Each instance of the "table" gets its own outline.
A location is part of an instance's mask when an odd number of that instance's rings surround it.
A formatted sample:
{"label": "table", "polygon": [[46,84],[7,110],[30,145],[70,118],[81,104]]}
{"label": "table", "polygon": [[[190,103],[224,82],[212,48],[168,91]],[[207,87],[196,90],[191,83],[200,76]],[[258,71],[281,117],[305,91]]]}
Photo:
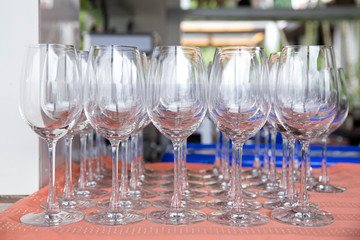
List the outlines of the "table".
{"label": "table", "polygon": [[[17,202],[0,214],[0,240],[16,239],[17,240],[34,239],[38,240],[75,239],[85,238],[86,240],[97,239],[167,239],[176,240],[197,239],[218,240],[242,238],[251,239],[274,239],[278,240],[287,239],[360,239],[360,165],[356,164],[342,163],[329,167],[330,180],[335,184],[342,185],[348,188],[346,192],[338,194],[310,193],[312,201],[318,203],[322,209],[332,212],[335,216],[335,222],[328,226],[314,228],[293,226],[276,222],[272,219],[267,225],[243,228],[218,225],[207,221],[189,226],[171,226],[155,224],[147,220],[133,225],[121,226],[104,226],[91,224],[84,221],[70,225],[55,227],[37,227],[22,225],[19,220],[22,215],[31,212],[41,212],[39,204],[47,199],[47,187]],[[149,165],[146,167],[161,169],[170,168],[173,163],[158,163]],[[56,184],[61,185],[64,171],[64,165],[57,169],[58,180]],[[190,169],[202,169],[212,167],[207,164],[188,164]],[[73,167],[75,173],[79,172],[79,166],[75,163]],[[270,216],[270,211],[265,209],[258,210]],[[209,213],[215,210],[205,208],[200,210]],[[148,212],[156,209],[152,207],[143,211]],[[96,208],[83,211],[85,214],[96,209]],[[319,174],[319,169],[314,169],[315,176]],[[261,203],[266,199],[258,198]],[[206,196],[205,201],[212,199]]]}

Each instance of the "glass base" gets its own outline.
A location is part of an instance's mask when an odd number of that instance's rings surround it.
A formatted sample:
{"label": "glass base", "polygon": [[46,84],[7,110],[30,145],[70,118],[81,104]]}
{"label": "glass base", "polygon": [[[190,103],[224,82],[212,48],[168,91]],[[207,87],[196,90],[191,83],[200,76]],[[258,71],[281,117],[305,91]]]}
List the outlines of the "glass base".
{"label": "glass base", "polygon": [[312,186],[309,186],[307,189],[314,192],[332,193],[340,193],[346,191],[346,187],[336,186],[328,184],[323,184],[319,183]]}
{"label": "glass base", "polygon": [[[222,200],[212,200],[208,202],[207,203],[207,207],[211,208],[212,209],[223,211],[231,211],[231,210],[233,207],[234,201]],[[261,209],[262,206],[260,202],[248,200],[244,200],[244,209],[246,209],[246,211],[255,211]]]}
{"label": "glass base", "polygon": [[279,188],[275,190],[273,190],[261,191],[259,195],[264,198],[271,199],[281,199],[285,198],[286,194],[286,191],[284,189],[280,188]]}
{"label": "glass base", "polygon": [[150,173],[152,174],[148,173],[145,173],[141,178],[144,180],[156,181],[157,180],[169,180],[174,179],[174,175],[172,174],[162,174]]}
{"label": "glass base", "polygon": [[149,199],[157,197],[159,195],[157,191],[144,189],[141,189],[137,190],[129,190],[129,195],[131,198],[138,199]]}
{"label": "glass base", "polygon": [[[204,184],[201,182],[196,181],[192,182],[193,181],[189,182],[188,183],[188,188],[194,189],[195,188],[200,188],[204,187]],[[170,182],[166,183],[161,183],[160,186],[161,188],[170,189],[168,190],[173,190],[174,188],[174,184],[173,182]]]}
{"label": "glass base", "polygon": [[190,174],[199,175],[218,175],[219,173],[219,169],[217,168],[210,168],[212,169],[208,169],[194,170],[188,170],[186,171]]}
{"label": "glass base", "polygon": [[209,213],[208,220],[215,223],[224,225],[241,227],[256,226],[267,224],[270,220],[270,218],[264,214],[256,212],[242,212],[238,213],[232,212],[215,212],[210,214]]}
{"label": "glass base", "polygon": [[260,168],[250,168],[252,169],[248,169],[244,171],[243,169],[242,174],[242,175],[246,177],[254,177],[261,176],[262,174],[262,169]]}
{"label": "glass base", "polygon": [[90,188],[94,188],[99,189],[104,188],[108,188],[112,187],[112,183],[111,181],[101,180],[97,180],[95,181],[88,181],[87,183],[87,187]]}
{"label": "glass base", "polygon": [[186,225],[198,223],[205,221],[207,218],[206,214],[198,211],[194,211],[192,210],[188,211],[184,211],[162,210],[156,210],[158,211],[154,211],[150,212],[147,216],[147,219],[151,221],[159,224],[172,225]]}
{"label": "glass base", "polygon": [[[206,206],[206,202],[201,200],[197,200],[196,199],[192,200],[181,200],[181,209],[184,210],[194,210],[203,208]],[[154,201],[153,201],[152,205],[157,208],[162,209],[168,210],[172,209],[171,203],[171,199],[159,199]]]}
{"label": "glass base", "polygon": [[268,176],[263,174],[259,175],[251,176],[246,177],[246,180],[250,182],[261,183],[259,182],[264,182],[268,180]]}
{"label": "glass base", "polygon": [[210,181],[212,182],[207,182],[204,184],[206,188],[208,188],[214,190],[225,190],[229,189],[230,185],[230,182],[228,181]]}
{"label": "glass base", "polygon": [[[71,200],[57,199],[57,203],[58,203],[60,209],[65,210],[83,210],[91,208],[96,206],[97,202],[93,200],[79,199],[75,199],[75,198]],[[48,208],[48,204],[47,203],[43,203],[39,206],[43,209],[47,209]]]}
{"label": "glass base", "polygon": [[110,193],[104,190],[96,189],[85,188],[83,189],[74,189],[75,196],[79,198],[90,199],[95,199],[104,197],[108,195]]}
{"label": "glass base", "polygon": [[140,222],[144,220],[145,220],[145,214],[141,212],[137,211],[129,210],[109,211],[97,210],[99,211],[92,212],[86,215],[85,217],[85,221],[95,224],[106,225],[124,225],[136,223]]}
{"label": "glass base", "polygon": [[279,188],[279,183],[277,182],[276,182],[267,181],[263,182],[252,184],[248,187],[251,188],[252,188],[260,190],[264,190],[268,191],[271,190],[275,190]]}
{"label": "glass base", "polygon": [[[208,196],[208,192],[204,190],[185,190],[183,193],[182,198],[187,199],[191,199],[202,198]],[[160,192],[160,196],[164,198],[171,198],[173,195],[173,190],[165,190]]]}
{"label": "glass base", "polygon": [[307,208],[295,207],[290,207],[288,208],[277,208],[272,211],[272,217],[276,220],[280,222],[293,225],[310,227],[323,226],[328,225],[334,222],[335,218],[332,214],[326,211],[320,209],[316,209],[308,207]]}
{"label": "glass base", "polygon": [[36,213],[32,213],[22,216],[20,219],[21,223],[28,225],[37,226],[37,227],[58,226],[65,225],[74,223],[78,222],[82,220],[84,216],[82,212],[74,211],[64,211],[58,210],[60,211],[55,211],[52,213],[45,213],[45,212],[34,214]]}
{"label": "glass base", "polygon": [[[273,199],[263,203],[263,206],[265,209],[272,210],[279,208],[286,208],[293,207],[297,206],[298,202],[297,200],[281,199]],[[319,205],[311,202],[309,202],[309,206],[312,208],[319,209]]]}
{"label": "glass base", "polygon": [[[141,199],[125,199],[127,200],[122,200],[118,201],[118,209],[127,210],[133,209],[134,210],[139,210],[148,208],[151,206],[151,202],[149,200]],[[99,208],[109,210],[110,208],[110,201],[108,198],[107,200],[100,201],[97,205]]]}
{"label": "glass base", "polygon": [[[214,191],[210,191],[209,196],[222,200],[227,200],[230,196],[229,197],[230,191],[228,190],[223,190],[219,191],[213,190]],[[258,193],[257,192],[243,189],[242,192],[243,198],[246,199],[254,199],[258,197]]]}
{"label": "glass base", "polygon": [[172,168],[164,169],[158,170],[160,169],[156,169],[146,168],[145,166],[145,173],[154,174],[172,174],[174,173],[174,169]]}
{"label": "glass base", "polygon": [[203,175],[189,174],[188,176],[188,180],[193,181],[211,181],[218,180],[218,176],[214,175],[206,174],[208,175]]}

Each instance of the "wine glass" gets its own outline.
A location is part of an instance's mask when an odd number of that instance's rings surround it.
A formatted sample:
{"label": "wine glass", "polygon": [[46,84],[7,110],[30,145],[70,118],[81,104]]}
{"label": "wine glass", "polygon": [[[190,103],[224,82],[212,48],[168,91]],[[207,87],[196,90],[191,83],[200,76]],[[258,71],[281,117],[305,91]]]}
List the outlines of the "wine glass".
{"label": "wine glass", "polygon": [[308,154],[308,149],[311,139],[315,138],[326,132],[335,117],[339,94],[335,61],[334,57],[333,48],[328,46],[289,46],[283,48],[281,54],[278,72],[278,76],[275,88],[274,101],[273,106],[278,119],[284,127],[291,135],[299,140],[302,146],[301,153],[301,177],[299,201],[296,207],[292,207],[278,208],[272,211],[272,217],[278,221],[289,224],[303,226],[321,226],[331,224],[334,220],[334,216],[330,213],[320,209],[311,208],[308,201],[308,196],[306,190],[306,169]]}
{"label": "wine glass", "polygon": [[262,205],[254,201],[249,201],[245,202],[242,195],[242,180],[241,176],[242,170],[242,152],[244,143],[258,132],[265,123],[268,117],[269,109],[267,89],[268,68],[264,49],[257,47],[225,47],[217,49],[213,63],[213,69],[210,76],[210,85],[208,106],[208,110],[216,126],[232,140],[233,154],[233,163],[232,170],[235,177],[235,195],[228,202],[229,207],[223,211],[209,214],[208,219],[215,223],[233,226],[252,226],[265,224],[269,222],[269,218],[265,214],[247,211],[252,207],[254,211],[257,205]]}
{"label": "wine glass", "polygon": [[[133,210],[124,210],[120,201],[120,191],[118,179],[118,169],[119,147],[121,141],[122,151],[120,155],[123,163],[122,172],[126,171],[124,164],[128,153],[127,144],[127,139],[134,131],[144,107],[144,76],[140,58],[140,54],[137,48],[117,45],[101,45],[91,47],[87,68],[87,80],[85,86],[85,112],[88,119],[95,130],[110,141],[112,152],[112,189],[108,208],[91,212],[84,217],[86,221],[97,224],[112,225],[121,225],[139,222],[145,220],[145,214],[141,212]],[[124,177],[122,174],[122,184],[124,184]]]}
{"label": "wine glass", "polygon": [[47,207],[43,213],[32,213],[22,216],[20,220],[24,224],[36,226],[53,226],[64,225],[80,221],[84,217],[81,212],[60,209],[56,199],[55,170],[55,150],[57,141],[66,134],[76,118],[80,113],[82,108],[81,82],[79,76],[77,61],[77,55],[74,46],[57,44],[39,44],[29,46],[27,49],[21,84],[20,103],[20,111],[21,115],[26,122],[39,136],[47,142],[49,149],[49,187],[48,192]]}
{"label": "wine glass", "polygon": [[327,170],[327,139],[329,135],[342,125],[346,118],[348,114],[349,108],[349,104],[347,94],[345,77],[343,68],[339,68],[338,71],[339,82],[338,80],[339,88],[340,101],[337,110],[336,115],[328,130],[321,136],[322,140],[323,147],[322,152],[322,165],[321,174],[319,178],[319,183],[309,187],[308,190],[317,192],[334,193],[338,193],[346,191],[346,188],[341,186],[337,186],[330,184],[328,175]]}
{"label": "wine glass", "polygon": [[[78,183],[74,185],[74,191],[76,196],[80,198],[91,199],[101,198],[109,194],[106,190],[90,188],[88,184],[86,166],[89,159],[88,148],[88,142],[87,137],[89,132],[94,131],[86,117],[84,109],[83,109],[79,118],[78,123],[82,125],[82,128],[79,135],[80,135],[80,175],[78,181]],[[89,53],[88,51],[78,51],[79,72],[83,82],[84,84],[86,80],[86,69]]]}
{"label": "wine glass", "polygon": [[164,135],[172,141],[174,149],[174,192],[171,200],[170,209],[166,210],[159,210],[150,212],[147,216],[149,220],[157,223],[177,225],[182,224],[190,224],[200,222],[206,220],[206,214],[198,211],[188,210],[184,210],[184,205],[189,205],[190,200],[181,200],[181,188],[180,183],[182,154],[183,156],[182,146],[185,140],[198,128],[206,113],[206,98],[207,76],[206,68],[199,48],[195,47],[175,46],[161,46],[155,48],[153,52],[148,76],[147,97],[147,109],[148,115],[155,127]]}

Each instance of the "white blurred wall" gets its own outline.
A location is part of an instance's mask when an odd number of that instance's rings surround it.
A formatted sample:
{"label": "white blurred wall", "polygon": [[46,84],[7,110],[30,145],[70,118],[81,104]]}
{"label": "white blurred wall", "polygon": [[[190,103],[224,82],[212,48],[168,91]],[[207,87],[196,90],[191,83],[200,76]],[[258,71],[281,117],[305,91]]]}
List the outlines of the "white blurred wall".
{"label": "white blurred wall", "polygon": [[9,1],[1,0],[0,5],[0,108],[0,195],[17,195],[30,194],[39,188],[39,141],[37,136],[21,118],[18,110],[19,100],[19,84],[24,53],[25,45],[39,42],[39,1],[33,0],[13,0]]}

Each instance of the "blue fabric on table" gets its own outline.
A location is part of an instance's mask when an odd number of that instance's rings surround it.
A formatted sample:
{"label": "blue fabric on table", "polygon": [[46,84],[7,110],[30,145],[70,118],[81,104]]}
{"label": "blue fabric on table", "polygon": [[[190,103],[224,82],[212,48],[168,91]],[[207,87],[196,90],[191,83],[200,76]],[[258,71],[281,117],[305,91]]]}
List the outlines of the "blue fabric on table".
{"label": "blue fabric on table", "polygon": [[[329,166],[338,163],[360,163],[360,147],[354,146],[328,146],[327,151],[327,160]],[[187,162],[192,163],[196,163],[213,164],[215,159],[215,144],[207,144],[189,143],[187,149],[188,150],[187,157]],[[255,145],[251,144],[252,145],[244,145],[243,156],[242,161],[244,167],[251,167],[253,163],[254,157]],[[315,168],[321,167],[321,146],[315,145],[310,146],[311,156],[311,166]],[[281,168],[282,162],[282,145],[277,143],[276,150],[276,166]],[[163,155],[161,161],[164,162],[173,162],[173,153],[171,147]],[[262,162],[263,160],[263,156],[260,156]],[[263,145],[261,145],[261,149],[263,149]]]}

